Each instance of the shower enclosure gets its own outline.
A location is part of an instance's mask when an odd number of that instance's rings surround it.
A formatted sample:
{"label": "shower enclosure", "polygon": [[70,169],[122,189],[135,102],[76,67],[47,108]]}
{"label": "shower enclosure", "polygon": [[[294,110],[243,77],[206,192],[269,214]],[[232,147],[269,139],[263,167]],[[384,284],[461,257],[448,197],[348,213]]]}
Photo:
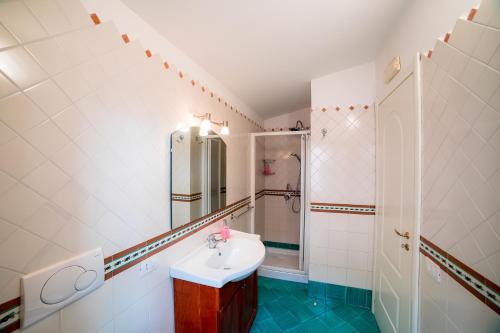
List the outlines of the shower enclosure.
{"label": "shower enclosure", "polygon": [[280,278],[297,281],[305,281],[307,264],[304,260],[305,256],[304,250],[305,246],[306,194],[307,166],[309,137],[309,131],[287,131],[285,132],[267,132],[251,134],[251,155],[252,165],[250,178],[252,206],[256,208],[251,211],[251,231],[260,235],[266,249],[266,258],[259,271],[260,275]]}

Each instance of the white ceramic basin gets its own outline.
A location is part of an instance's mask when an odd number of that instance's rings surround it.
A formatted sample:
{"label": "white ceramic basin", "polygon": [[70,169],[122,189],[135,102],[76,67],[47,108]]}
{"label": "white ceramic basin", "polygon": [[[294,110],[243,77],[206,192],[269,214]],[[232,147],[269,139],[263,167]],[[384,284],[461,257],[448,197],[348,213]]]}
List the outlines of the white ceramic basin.
{"label": "white ceramic basin", "polygon": [[231,237],[224,243],[219,243],[216,249],[209,249],[207,243],[176,263],[170,267],[170,275],[175,278],[197,283],[213,287],[219,288],[228,282],[240,280],[248,276],[260,266],[264,259],[265,253],[265,248],[263,244],[260,240],[260,236],[231,230]]}

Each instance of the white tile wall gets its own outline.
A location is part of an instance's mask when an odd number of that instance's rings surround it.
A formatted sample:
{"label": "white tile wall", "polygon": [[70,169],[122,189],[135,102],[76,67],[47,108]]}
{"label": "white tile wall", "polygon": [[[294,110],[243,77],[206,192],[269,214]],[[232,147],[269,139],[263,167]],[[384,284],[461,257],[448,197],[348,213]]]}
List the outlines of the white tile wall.
{"label": "white tile wall", "polygon": [[47,77],[47,74],[31,55],[22,47],[18,47],[16,48],[8,49],[0,53],[0,70],[14,82],[19,88],[25,88],[41,81]]}
{"label": "white tile wall", "polygon": [[[287,185],[290,184],[294,190],[295,190],[299,173],[299,165],[300,165],[295,157],[289,157],[290,154],[294,153],[300,156],[301,154],[301,142],[300,136],[296,135],[297,136],[273,136],[265,137],[265,145],[264,158],[274,160],[274,163],[271,164],[271,170],[276,173],[273,175],[264,177],[265,185],[264,185],[266,189],[276,189],[285,190]],[[263,169],[263,163],[261,160],[260,163],[259,169]]]}
{"label": "white tile wall", "polygon": [[[19,278],[23,275],[93,247],[101,246],[107,256],[166,231],[169,227],[169,162],[168,158],[169,136],[179,121],[191,121],[190,113],[211,111],[213,118],[228,120],[231,125],[231,136],[227,139],[228,171],[228,203],[248,196],[247,172],[248,134],[258,128],[191,83],[187,74],[181,81],[173,65],[167,72],[158,56],[147,58],[138,40],[125,44],[112,22],[94,26],[79,0],[15,0],[0,2],[0,250],[5,254],[0,257],[0,304],[19,296]],[[37,324],[29,332],[67,332],[126,331],[173,332],[171,285],[168,276],[168,266],[204,240],[207,234],[217,229],[215,224],[155,256],[159,269],[140,280],[135,267],[106,282],[103,288]],[[119,278],[129,281],[125,287],[120,284]]]}
{"label": "white tile wall", "polygon": [[[260,200],[265,200],[265,206],[264,227],[265,235],[264,240],[271,241],[293,244],[300,244],[300,215],[297,213],[293,213],[291,209],[291,201],[285,202],[284,196],[266,196]],[[296,208],[297,210],[299,206],[299,202],[297,198]]]}
{"label": "white tile wall", "polygon": [[47,117],[42,111],[22,93],[15,93],[0,100],[0,119],[9,127],[18,132],[25,132],[31,128],[42,123]]}
{"label": "white tile wall", "polygon": [[[366,110],[364,106],[358,105],[351,111],[348,106],[341,106],[340,112],[330,108],[326,111],[314,110],[311,115],[312,121],[311,156],[311,202],[354,204],[374,204],[375,142],[375,116],[372,105]],[[373,253],[373,241],[374,215],[356,215],[316,212],[311,212],[310,242],[311,246],[310,262],[311,261],[309,278],[312,280],[367,289],[371,289],[371,284]],[[327,131],[326,136],[321,133],[322,128]]]}
{"label": "white tile wall", "polygon": [[426,268],[426,257],[420,256],[422,268],[420,278],[420,282],[422,286],[421,303],[421,316],[420,320],[422,333],[441,332],[455,332],[459,333],[468,332],[486,332],[490,333],[497,332],[500,324],[497,314],[488,308],[461,285],[445,273],[441,273],[441,283],[434,280]]}
{"label": "white tile wall", "polygon": [[333,213],[311,212],[310,241],[311,246],[309,276],[311,280],[366,289],[372,289],[371,283],[373,254],[373,232],[374,216],[370,215],[338,214]]}
{"label": "white tile wall", "polygon": [[[497,175],[500,170],[500,148],[498,144],[500,129],[500,108],[495,97],[500,91],[500,74],[492,61],[500,43],[499,19],[500,8],[495,0],[484,0],[472,21],[458,20],[447,44],[438,40],[431,59],[423,58],[423,208],[422,235],[495,283],[500,284],[500,217],[500,194]],[[422,296],[422,332],[496,332],[500,326],[500,321],[495,313],[443,272],[441,283],[437,283],[426,270],[423,261],[421,274]]]}
{"label": "white tile wall", "polygon": [[[423,219],[423,235],[444,249],[464,260],[466,264],[472,267],[480,267],[482,274],[498,283],[500,278],[494,274],[496,263],[489,263],[488,258],[499,250],[500,238],[492,229],[498,220],[494,216],[500,207],[500,194],[495,187],[495,176],[500,168],[500,154],[494,142],[495,135],[500,129],[500,109],[495,109],[490,102],[494,93],[500,88],[499,73],[494,69],[475,57],[477,41],[487,32],[485,26],[472,22],[459,20],[457,38],[454,30],[450,38],[450,43],[443,46],[457,52],[463,51],[455,49],[459,45],[468,52],[462,55],[468,59],[464,72],[460,75],[446,71],[441,74],[440,69],[451,61],[448,57],[454,53],[437,53],[437,60],[424,58],[424,128]],[[453,87],[448,95],[444,89],[445,82],[451,82]],[[474,39],[467,39],[462,35],[474,35]],[[438,75],[443,77],[440,83],[436,83]],[[477,265],[486,260],[486,265]],[[498,39],[496,43],[500,43],[500,34]],[[484,237],[487,233],[491,237]]]}
{"label": "white tile wall", "polygon": [[[311,148],[311,202],[320,202],[362,204],[374,204],[374,197],[375,183],[374,179],[375,169],[375,116],[372,105],[366,111],[363,106],[357,105],[352,111],[346,106],[340,106],[341,110],[329,109],[325,112],[318,110],[314,110],[311,115],[312,125]],[[326,136],[321,133],[322,128],[327,131]]]}
{"label": "white tile wall", "polygon": [[0,24],[0,48],[4,48],[17,44],[17,42],[15,38],[12,35],[3,25],[4,24]]}
{"label": "white tile wall", "polygon": [[5,1],[0,4],[0,21],[18,41],[23,43],[42,38],[47,36],[48,34],[38,22],[36,18],[31,14],[29,10],[22,1]]}

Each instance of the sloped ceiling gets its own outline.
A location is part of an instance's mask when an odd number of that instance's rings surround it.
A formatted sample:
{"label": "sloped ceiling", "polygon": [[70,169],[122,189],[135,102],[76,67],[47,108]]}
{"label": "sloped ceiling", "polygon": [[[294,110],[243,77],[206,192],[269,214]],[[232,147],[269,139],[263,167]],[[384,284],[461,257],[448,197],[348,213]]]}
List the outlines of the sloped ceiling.
{"label": "sloped ceiling", "polygon": [[124,3],[175,45],[219,80],[264,118],[271,117],[310,106],[310,80],[317,77],[373,60],[392,24],[409,0],[256,0],[252,1],[232,0],[123,0]]}

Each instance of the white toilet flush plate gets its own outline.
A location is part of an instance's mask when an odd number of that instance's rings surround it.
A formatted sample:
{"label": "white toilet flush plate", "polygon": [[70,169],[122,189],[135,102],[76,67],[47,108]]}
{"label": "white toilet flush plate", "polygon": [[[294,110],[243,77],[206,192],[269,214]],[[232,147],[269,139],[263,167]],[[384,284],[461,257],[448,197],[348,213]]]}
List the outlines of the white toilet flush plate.
{"label": "white toilet flush plate", "polygon": [[21,316],[21,324],[23,328],[28,326],[88,294],[99,287],[104,283],[104,260],[101,248],[98,248],[29,274],[22,277],[21,282],[22,296],[21,303],[22,307]]}

